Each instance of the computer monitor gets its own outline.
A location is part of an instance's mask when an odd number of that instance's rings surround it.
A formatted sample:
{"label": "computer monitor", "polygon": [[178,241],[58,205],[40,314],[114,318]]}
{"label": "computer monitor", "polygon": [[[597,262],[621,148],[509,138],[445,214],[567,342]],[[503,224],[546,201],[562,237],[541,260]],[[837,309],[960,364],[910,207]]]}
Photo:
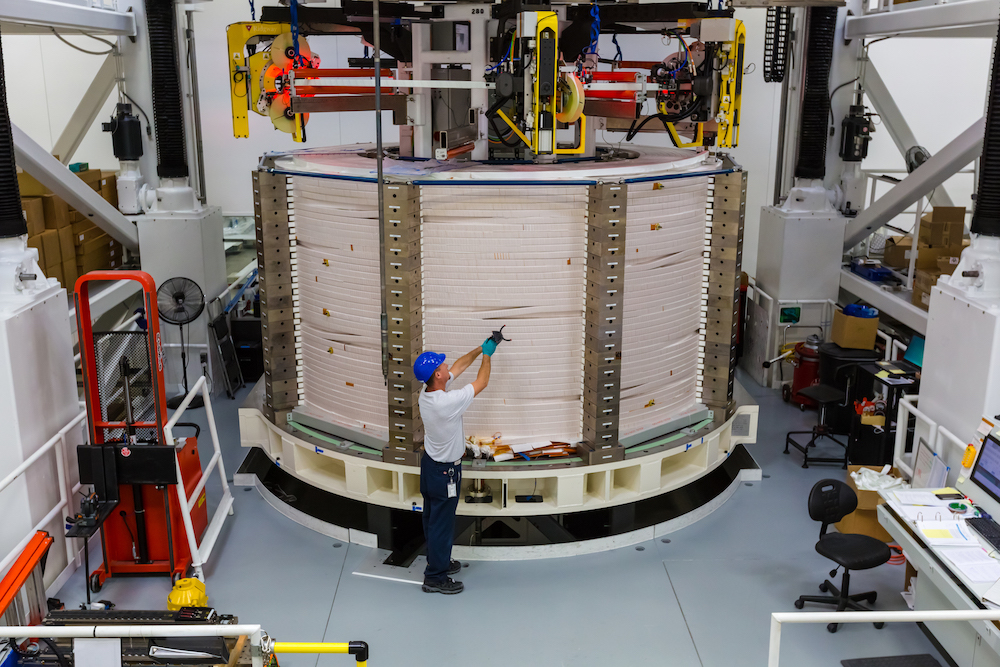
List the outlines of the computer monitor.
{"label": "computer monitor", "polygon": [[1000,443],[991,432],[984,440],[980,452],[970,476],[972,481],[983,491],[1000,504]]}

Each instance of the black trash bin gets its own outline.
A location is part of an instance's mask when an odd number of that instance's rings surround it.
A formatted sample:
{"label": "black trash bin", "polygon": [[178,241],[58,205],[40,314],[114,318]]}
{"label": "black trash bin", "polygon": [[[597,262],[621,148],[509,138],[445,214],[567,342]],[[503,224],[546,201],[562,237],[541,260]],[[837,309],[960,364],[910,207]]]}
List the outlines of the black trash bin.
{"label": "black trash bin", "polygon": [[878,352],[871,350],[845,349],[834,343],[828,342],[819,346],[820,362],[819,366],[820,382],[844,391],[846,399],[843,403],[827,406],[826,423],[835,434],[846,435],[850,433],[855,400],[861,395],[857,390],[858,363],[876,361],[882,358]]}

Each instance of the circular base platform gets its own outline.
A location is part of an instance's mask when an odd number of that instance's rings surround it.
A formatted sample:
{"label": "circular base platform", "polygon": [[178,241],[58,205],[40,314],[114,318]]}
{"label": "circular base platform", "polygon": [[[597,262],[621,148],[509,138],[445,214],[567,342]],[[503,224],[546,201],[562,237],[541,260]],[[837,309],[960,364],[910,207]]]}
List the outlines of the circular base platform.
{"label": "circular base platform", "polygon": [[[734,493],[738,483],[760,479],[760,469],[742,443],[755,441],[757,406],[744,406],[728,421],[700,425],[633,449],[625,460],[598,465],[557,464],[526,466],[473,463],[463,466],[464,480],[486,480],[491,488],[491,502],[460,502],[456,528],[456,557],[472,560],[507,560],[556,557],[607,550],[646,541],[689,525],[717,508]],[[235,485],[256,486],[271,505],[296,522],[339,540],[392,551],[391,561],[403,564],[411,560],[423,546],[418,467],[387,463],[349,448],[338,450],[301,433],[273,425],[255,408],[242,408],[240,421],[244,445],[253,447],[234,479]],[[519,502],[520,495],[541,495],[541,502]]]}

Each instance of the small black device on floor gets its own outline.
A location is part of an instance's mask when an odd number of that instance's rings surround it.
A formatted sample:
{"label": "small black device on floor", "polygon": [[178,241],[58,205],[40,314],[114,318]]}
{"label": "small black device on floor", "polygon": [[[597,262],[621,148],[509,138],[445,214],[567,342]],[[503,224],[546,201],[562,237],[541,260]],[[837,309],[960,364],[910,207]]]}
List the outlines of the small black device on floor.
{"label": "small black device on floor", "polygon": [[543,500],[543,496],[539,494],[535,494],[531,495],[515,495],[515,502],[522,503],[541,503]]}
{"label": "small black device on floor", "polygon": [[977,518],[970,518],[966,519],[965,523],[988,542],[996,549],[1000,550],[1000,526],[992,519],[979,517]]}

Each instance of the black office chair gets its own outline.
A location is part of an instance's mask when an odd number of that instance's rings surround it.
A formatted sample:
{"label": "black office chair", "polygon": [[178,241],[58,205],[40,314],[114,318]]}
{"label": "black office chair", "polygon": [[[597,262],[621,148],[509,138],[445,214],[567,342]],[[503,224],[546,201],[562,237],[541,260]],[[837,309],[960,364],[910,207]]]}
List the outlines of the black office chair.
{"label": "black office chair", "polygon": [[[827,533],[828,526],[839,521],[856,509],[858,502],[857,495],[846,483],[831,479],[818,481],[811,489],[808,504],[810,518],[821,523],[820,540],[814,545],[817,552],[836,563],[838,567],[829,572],[831,577],[836,576],[837,569],[844,568],[840,590],[827,579],[819,585],[820,591],[833,594],[828,596],[800,596],[793,605],[801,610],[806,602],[837,605],[837,612],[846,610],[867,611],[872,610],[861,605],[859,601],[864,600],[873,605],[878,595],[875,591],[851,595],[849,591],[850,578],[849,571],[871,569],[887,562],[891,555],[890,549],[884,542],[869,536],[854,534]],[[831,623],[826,627],[832,633],[837,631],[838,623]],[[884,623],[878,622],[873,625],[878,629],[882,628]]]}

